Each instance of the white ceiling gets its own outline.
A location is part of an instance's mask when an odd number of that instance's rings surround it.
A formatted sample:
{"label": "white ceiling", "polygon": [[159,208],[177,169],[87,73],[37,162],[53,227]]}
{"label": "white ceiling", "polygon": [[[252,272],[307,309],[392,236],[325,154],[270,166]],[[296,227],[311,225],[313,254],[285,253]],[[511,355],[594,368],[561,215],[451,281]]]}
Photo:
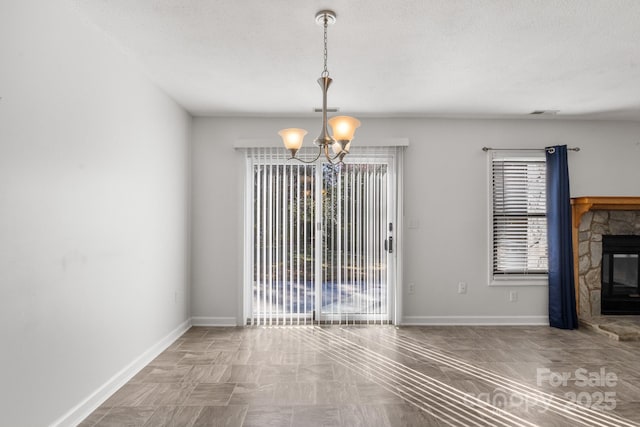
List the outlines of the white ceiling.
{"label": "white ceiling", "polygon": [[322,70],[322,28],[314,22],[316,11],[329,8],[337,12],[337,23],[329,28],[329,50],[328,67],[334,81],[329,93],[329,105],[339,107],[341,112],[364,116],[413,116],[522,117],[534,110],[560,110],[558,117],[640,120],[640,0],[379,0],[71,0],[77,9],[139,60],[153,80],[174,99],[194,115],[312,115],[312,108],[321,106],[321,92],[316,82]]}

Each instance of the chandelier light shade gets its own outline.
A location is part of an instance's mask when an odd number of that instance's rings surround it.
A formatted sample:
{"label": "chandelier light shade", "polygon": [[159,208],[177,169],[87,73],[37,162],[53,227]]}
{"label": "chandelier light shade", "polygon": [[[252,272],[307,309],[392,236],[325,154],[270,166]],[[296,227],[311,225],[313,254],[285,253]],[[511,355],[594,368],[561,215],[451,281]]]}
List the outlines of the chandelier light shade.
{"label": "chandelier light shade", "polygon": [[[282,137],[284,146],[291,154],[291,159],[295,159],[305,163],[315,162],[323,153],[329,163],[341,163],[346,155],[347,155],[356,130],[360,125],[360,120],[347,116],[338,116],[327,120],[327,92],[333,80],[329,76],[327,65],[327,26],[336,22],[336,13],[330,10],[322,10],[316,14],[316,22],[324,27],[324,68],[320,77],[317,81],[321,88],[323,97],[322,110],[322,126],[320,134],[314,142],[319,148],[317,156],[311,160],[304,160],[295,156],[302,146],[303,138],[308,133],[305,129],[294,128],[282,129],[277,133]],[[331,126],[332,134],[329,133],[328,126]],[[334,154],[330,153],[330,147]]]}
{"label": "chandelier light shade", "polygon": [[352,117],[348,116],[337,116],[328,120],[328,123],[331,127],[334,139],[341,144],[345,144],[349,142],[353,139],[356,129],[360,126],[360,121]]}
{"label": "chandelier light shade", "polygon": [[302,147],[303,141],[304,136],[308,133],[306,130],[298,128],[287,128],[279,131],[278,134],[282,137],[285,148],[291,152],[291,157],[294,158],[298,150]]}

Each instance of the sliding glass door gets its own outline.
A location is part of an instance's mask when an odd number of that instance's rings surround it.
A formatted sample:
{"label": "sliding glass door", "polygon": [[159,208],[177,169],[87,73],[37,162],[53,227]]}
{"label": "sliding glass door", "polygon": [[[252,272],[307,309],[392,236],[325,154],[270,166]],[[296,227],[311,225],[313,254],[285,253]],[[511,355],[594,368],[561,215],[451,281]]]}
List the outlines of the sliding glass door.
{"label": "sliding glass door", "polygon": [[319,242],[321,273],[321,291],[320,319],[330,321],[387,321],[389,317],[389,259],[390,244],[393,240],[393,223],[389,214],[388,163],[379,162],[359,163],[342,164],[334,167],[324,164],[322,172],[322,238]]}
{"label": "sliding glass door", "polygon": [[303,164],[283,159],[280,151],[252,150],[247,156],[247,178],[245,260],[245,275],[248,279],[245,288],[245,311],[249,323],[261,325],[328,323],[387,322],[391,320],[395,271],[394,267],[395,179],[395,154],[389,150],[372,150],[361,155],[351,154],[348,164],[334,165],[326,163]]}

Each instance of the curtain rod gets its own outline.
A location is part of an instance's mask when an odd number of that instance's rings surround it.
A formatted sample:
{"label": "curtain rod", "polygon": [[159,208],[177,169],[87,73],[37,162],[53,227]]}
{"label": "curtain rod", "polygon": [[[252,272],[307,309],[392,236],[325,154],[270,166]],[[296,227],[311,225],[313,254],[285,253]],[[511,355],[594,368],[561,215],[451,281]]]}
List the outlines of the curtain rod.
{"label": "curtain rod", "polygon": [[[489,151],[497,150],[510,151],[543,151],[547,148],[501,148],[483,147],[482,150],[486,152]],[[574,147],[572,148],[567,148],[568,151],[573,151],[578,152],[580,151],[580,147]]]}

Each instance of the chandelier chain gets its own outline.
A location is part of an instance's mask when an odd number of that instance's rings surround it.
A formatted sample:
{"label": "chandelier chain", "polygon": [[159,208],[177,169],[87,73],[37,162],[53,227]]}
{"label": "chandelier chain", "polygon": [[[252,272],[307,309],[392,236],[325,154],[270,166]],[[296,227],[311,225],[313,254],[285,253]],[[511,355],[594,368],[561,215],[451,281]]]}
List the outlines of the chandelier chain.
{"label": "chandelier chain", "polygon": [[327,59],[328,55],[327,42],[328,40],[327,35],[328,21],[328,17],[326,13],[324,15],[323,29],[324,27],[324,39],[323,37],[324,45],[323,57],[324,61],[324,67],[321,76],[324,77],[329,77],[329,72],[327,66]]}

